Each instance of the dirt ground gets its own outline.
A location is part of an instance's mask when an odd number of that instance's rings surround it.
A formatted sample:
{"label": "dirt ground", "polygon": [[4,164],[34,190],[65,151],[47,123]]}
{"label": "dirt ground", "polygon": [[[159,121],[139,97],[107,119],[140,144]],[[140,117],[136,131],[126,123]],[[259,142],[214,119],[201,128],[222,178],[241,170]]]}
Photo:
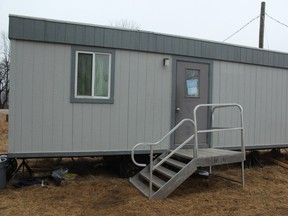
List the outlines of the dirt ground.
{"label": "dirt ground", "polygon": [[[288,169],[276,164],[264,158],[273,157],[265,152],[258,157],[263,166],[256,165],[245,169],[245,177],[246,181],[245,188],[241,187],[239,183],[225,179],[224,177],[240,179],[240,166],[226,166],[214,167],[214,175],[205,178],[194,175],[189,178],[165,200],[153,201],[147,199],[129,183],[128,179],[118,177],[115,171],[107,168],[102,158],[79,158],[59,160],[55,159],[27,160],[37,176],[43,176],[37,180],[45,180],[43,188],[40,183],[15,189],[13,185],[28,177],[27,172],[19,172],[14,179],[8,185],[6,189],[0,189],[0,215],[51,215],[55,216],[60,215],[176,215],[246,215],[284,215],[288,215]],[[67,179],[57,186],[43,174],[60,167],[68,168],[69,172]],[[7,152],[7,124],[2,122],[0,130],[0,152]],[[283,149],[278,157],[287,163],[287,150]]]}

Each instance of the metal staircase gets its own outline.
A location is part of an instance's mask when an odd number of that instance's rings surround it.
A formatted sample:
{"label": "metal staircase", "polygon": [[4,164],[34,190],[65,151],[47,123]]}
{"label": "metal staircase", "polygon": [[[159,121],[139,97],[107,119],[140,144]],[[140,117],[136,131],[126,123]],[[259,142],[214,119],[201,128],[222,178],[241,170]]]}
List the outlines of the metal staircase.
{"label": "metal staircase", "polygon": [[[173,157],[168,159],[161,165],[155,168],[152,177],[152,189],[151,193],[149,189],[150,177],[150,166],[146,167],[136,175],[134,177],[130,178],[130,182],[140,190],[143,194],[151,199],[164,199],[187,179],[192,174],[198,169],[196,165],[195,160],[188,160],[184,158],[178,157]],[[153,162],[154,166],[162,160],[167,155],[166,151],[155,160]]]}
{"label": "metal staircase", "polygon": [[[198,169],[196,167],[206,166],[210,166],[229,163],[241,162],[242,167],[241,178],[242,184],[244,187],[244,173],[245,147],[243,141],[243,132],[244,128],[243,123],[243,108],[238,104],[203,104],[196,106],[193,112],[194,116],[194,121],[190,119],[184,119],[180,122],[160,140],[155,143],[139,143],[132,148],[131,156],[134,163],[139,166],[146,167],[133,177],[129,181],[144,194],[151,199],[164,199],[170,194]],[[207,133],[227,131],[231,131],[233,130],[241,130],[241,152],[225,150],[214,149],[212,145],[209,149],[198,149],[198,133]],[[193,125],[194,130],[194,134],[188,138],[174,150],[168,150],[163,153],[153,161],[153,147],[160,144],[162,142],[179,128],[184,123],[189,123]],[[240,112],[240,127],[213,127],[214,110],[218,108],[224,108],[227,107],[238,107]],[[197,130],[197,110],[202,107],[210,107],[212,115],[212,125],[211,129],[203,130]],[[134,157],[135,149],[141,146],[150,146],[150,163],[147,167],[146,164],[140,164],[136,162]],[[186,144],[194,139],[193,149],[182,149]]]}

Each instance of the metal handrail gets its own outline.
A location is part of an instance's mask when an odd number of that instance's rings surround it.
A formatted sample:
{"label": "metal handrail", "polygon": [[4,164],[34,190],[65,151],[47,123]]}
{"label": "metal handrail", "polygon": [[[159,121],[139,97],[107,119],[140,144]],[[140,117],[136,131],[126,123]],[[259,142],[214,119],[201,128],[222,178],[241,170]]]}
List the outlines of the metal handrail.
{"label": "metal handrail", "polygon": [[187,118],[182,120],[173,128],[163,137],[158,142],[152,143],[139,143],[134,146],[131,151],[131,158],[134,163],[135,164],[139,166],[144,167],[147,165],[145,164],[141,164],[137,163],[134,156],[134,152],[136,148],[142,145],[145,145],[150,147],[150,160],[149,179],[150,179],[149,184],[149,195],[150,199],[152,196],[152,189],[153,175],[153,171],[162,164],[172,155],[181,148],[194,138],[194,134],[193,134],[188,138],[181,144],[169,154],[164,158],[157,164],[154,167],[153,164],[153,146],[155,146],[159,144],[179,128],[183,123],[188,122],[192,123],[192,124],[194,127],[194,133],[198,133],[195,130],[195,124],[193,120]]}
{"label": "metal handrail", "polygon": [[[241,132],[241,153],[242,151],[245,156],[244,136],[244,123],[243,112],[243,108],[240,104],[234,103],[226,103],[222,104],[200,104],[195,107],[193,111],[194,120],[197,133],[195,135],[195,146],[197,150],[198,148],[198,138],[198,134],[201,133],[208,133],[225,131],[240,130]],[[229,107],[236,107],[239,109],[240,113],[240,127],[219,127],[215,128],[213,127],[214,119],[214,111],[217,109],[222,108],[226,108]],[[212,107],[211,112],[212,116],[211,123],[212,129],[208,130],[198,130],[197,125],[197,110],[202,107]],[[197,157],[197,153],[198,152],[194,153],[194,156]]]}
{"label": "metal handrail", "polygon": [[[195,124],[193,120],[187,118],[182,120],[173,128],[164,136],[158,141],[154,143],[139,143],[134,146],[131,151],[131,158],[134,164],[141,167],[145,167],[147,165],[145,164],[141,164],[137,162],[136,161],[134,155],[135,149],[142,145],[147,146],[155,146],[161,143],[162,142],[169,136],[174,132],[185,122],[191,122],[193,124],[194,128],[194,134],[195,132]],[[179,146],[183,146],[183,144],[188,144],[186,143],[193,139],[194,135],[192,135],[192,136],[188,138],[188,141],[186,140],[180,145],[175,149],[179,149]],[[153,152],[153,149],[152,150]]]}

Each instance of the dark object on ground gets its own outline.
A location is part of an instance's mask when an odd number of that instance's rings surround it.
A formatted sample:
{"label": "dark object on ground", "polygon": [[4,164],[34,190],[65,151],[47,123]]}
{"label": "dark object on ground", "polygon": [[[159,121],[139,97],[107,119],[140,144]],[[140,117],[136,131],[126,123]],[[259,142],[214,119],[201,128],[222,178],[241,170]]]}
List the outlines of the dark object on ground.
{"label": "dark object on ground", "polygon": [[17,168],[18,164],[17,166],[17,160],[14,158],[10,158],[6,156],[8,155],[0,155],[0,160],[4,158],[5,158],[5,162],[6,176],[6,180],[9,181],[15,172]]}
{"label": "dark object on ground", "polygon": [[[124,178],[132,177],[133,176],[142,169],[143,169],[143,167],[139,167],[134,164],[131,159],[131,156],[129,155],[122,155],[118,156],[103,156],[104,162],[108,167],[114,171],[116,171],[119,176],[119,177]],[[145,155],[139,154],[141,155],[135,155],[135,158],[137,162],[141,163],[150,164],[149,155]]]}
{"label": "dark object on ground", "polygon": [[14,158],[7,158],[6,169],[6,175],[7,181],[9,181],[15,172],[17,168],[18,164],[17,165],[17,160]]}
{"label": "dark object on ground", "polygon": [[42,182],[36,179],[23,179],[18,182],[12,185],[16,188],[21,188],[27,186],[36,185],[34,184],[39,184]]}
{"label": "dark object on ground", "polygon": [[0,157],[0,189],[2,189],[6,187],[6,166],[7,158],[4,157]]}
{"label": "dark object on ground", "polygon": [[68,169],[66,168],[61,168],[53,171],[51,176],[53,179],[56,186],[59,186],[64,179],[65,181],[65,177],[68,172]]}

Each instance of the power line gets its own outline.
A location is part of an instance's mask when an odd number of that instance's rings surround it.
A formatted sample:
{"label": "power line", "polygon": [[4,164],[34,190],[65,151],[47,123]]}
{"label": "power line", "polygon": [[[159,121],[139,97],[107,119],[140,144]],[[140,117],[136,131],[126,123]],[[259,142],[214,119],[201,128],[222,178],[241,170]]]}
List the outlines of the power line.
{"label": "power line", "polygon": [[274,21],[288,28],[288,25],[272,17],[266,13],[265,13],[267,17],[268,17]]}
{"label": "power line", "polygon": [[258,15],[258,16],[249,21],[248,23],[241,27],[241,28],[231,35],[224,40],[222,41],[225,42],[226,41],[238,33],[251,23],[260,17],[260,15]]}

